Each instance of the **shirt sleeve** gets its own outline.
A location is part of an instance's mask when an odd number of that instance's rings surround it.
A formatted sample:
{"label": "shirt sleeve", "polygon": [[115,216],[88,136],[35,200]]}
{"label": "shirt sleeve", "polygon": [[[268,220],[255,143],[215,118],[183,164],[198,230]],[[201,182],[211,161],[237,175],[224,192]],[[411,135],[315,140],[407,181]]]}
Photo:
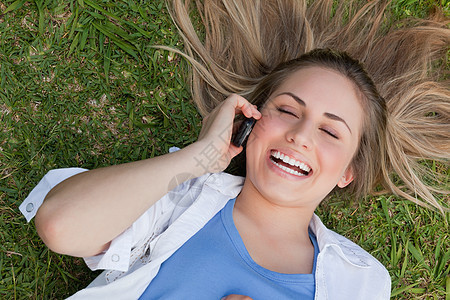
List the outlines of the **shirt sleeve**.
{"label": "shirt sleeve", "polygon": [[128,270],[130,261],[132,240],[132,227],[130,227],[121,234],[112,240],[110,245],[108,249],[101,253],[95,256],[85,257],[83,258],[87,266],[93,271],[101,269],[104,270],[115,270],[125,272]]}
{"label": "shirt sleeve", "polygon": [[33,189],[28,196],[22,203],[19,207],[19,209],[29,223],[34,216],[35,216],[39,208],[42,204],[46,196],[50,191],[54,187],[60,183],[68,178],[80,173],[87,171],[87,169],[79,168],[65,168],[61,169],[56,169],[49,171]]}
{"label": "shirt sleeve", "polygon": [[[108,249],[99,255],[85,258],[84,259],[89,268],[93,270],[104,269],[111,269],[121,271],[126,271],[129,265],[131,249],[141,240],[145,237],[145,233],[152,229],[154,226],[151,221],[156,219],[154,213],[161,210],[159,204],[147,211],[126,230],[112,241]],[[89,170],[81,168],[64,168],[51,170],[47,173],[33,189],[24,201],[20,204],[19,209],[29,223],[34,218],[38,210],[42,204],[45,198],[52,188],[70,177]]]}
{"label": "shirt sleeve", "polygon": [[88,267],[92,270],[113,270],[125,272],[127,271],[132,263],[132,253],[133,249],[139,246],[143,250],[148,242],[150,240],[160,233],[158,225],[160,221],[157,216],[163,214],[161,200],[156,203],[140,216],[132,225],[119,235],[112,240],[107,250],[97,255],[83,258]]}
{"label": "shirt sleeve", "polygon": [[384,281],[385,281],[382,298],[383,299],[389,300],[391,296],[391,278],[388,271],[385,268],[385,276]]}

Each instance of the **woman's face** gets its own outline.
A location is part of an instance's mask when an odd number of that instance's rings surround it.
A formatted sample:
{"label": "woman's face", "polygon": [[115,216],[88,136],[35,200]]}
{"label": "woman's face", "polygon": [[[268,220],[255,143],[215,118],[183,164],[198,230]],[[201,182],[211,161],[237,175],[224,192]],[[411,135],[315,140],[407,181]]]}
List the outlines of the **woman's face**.
{"label": "woman's face", "polygon": [[247,143],[247,179],[260,194],[271,201],[286,206],[310,206],[314,209],[335,186],[344,187],[353,180],[353,173],[349,166],[358,146],[361,133],[363,111],[354,86],[348,79],[334,71],[317,67],[310,67],[295,72],[273,93],[262,110],[263,117],[257,122]]}

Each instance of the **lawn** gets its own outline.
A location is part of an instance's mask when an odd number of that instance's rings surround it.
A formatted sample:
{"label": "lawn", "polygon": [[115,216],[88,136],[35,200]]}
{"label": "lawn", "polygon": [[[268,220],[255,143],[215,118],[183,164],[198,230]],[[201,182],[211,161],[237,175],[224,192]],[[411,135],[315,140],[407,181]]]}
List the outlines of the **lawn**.
{"label": "lawn", "polygon": [[[153,48],[152,45],[164,45],[182,49],[182,43],[171,21],[163,0],[118,0],[114,1],[74,0],[0,1],[0,299],[61,299],[86,286],[98,273],[89,271],[81,259],[56,254],[48,250],[36,234],[33,222],[27,223],[18,210],[19,205],[46,172],[54,168],[76,166],[90,169],[147,158],[166,153],[171,146],[183,147],[195,141],[201,127],[201,120],[191,100],[187,74],[188,63],[178,55]],[[450,258],[449,217],[392,196],[377,196],[350,203],[343,199],[331,199],[322,204],[317,212],[327,226],[356,242],[382,262],[388,269],[392,278],[392,296],[396,299],[450,299]],[[395,0],[391,8],[394,18],[402,18],[409,15],[424,16],[430,11],[433,1]],[[450,3],[442,1],[440,5],[449,11]],[[442,202],[448,203],[448,198],[441,198]],[[448,166],[442,171],[448,173]]]}

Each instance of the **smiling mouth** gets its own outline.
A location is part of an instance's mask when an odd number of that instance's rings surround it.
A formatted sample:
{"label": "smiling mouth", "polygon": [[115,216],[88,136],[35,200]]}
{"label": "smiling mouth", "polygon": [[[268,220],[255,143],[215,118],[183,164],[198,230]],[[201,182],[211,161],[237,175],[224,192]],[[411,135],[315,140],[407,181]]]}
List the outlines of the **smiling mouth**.
{"label": "smiling mouth", "polygon": [[273,164],[282,170],[293,175],[298,176],[308,176],[312,171],[310,167],[304,163],[297,160],[282,153],[278,151],[272,150],[271,152],[270,159]]}

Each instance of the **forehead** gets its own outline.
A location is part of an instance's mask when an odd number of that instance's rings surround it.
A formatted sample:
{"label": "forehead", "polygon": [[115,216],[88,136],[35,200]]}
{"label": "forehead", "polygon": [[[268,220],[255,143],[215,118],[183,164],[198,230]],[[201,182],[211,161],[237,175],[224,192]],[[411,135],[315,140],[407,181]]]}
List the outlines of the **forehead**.
{"label": "forehead", "polygon": [[358,129],[361,127],[363,115],[362,102],[360,98],[359,93],[355,85],[352,81],[336,71],[319,67],[309,67],[297,71],[291,74],[272,94],[269,98],[268,103],[289,97],[286,93],[290,93],[301,99],[305,104],[306,108],[321,114],[328,113],[334,114],[342,118],[354,126],[351,126]]}
{"label": "forehead", "polygon": [[296,71],[287,77],[275,91],[273,94],[276,94],[276,91],[283,89],[297,90],[304,93],[313,92],[324,96],[326,95],[342,98],[359,101],[358,92],[354,83],[349,79],[337,71],[321,67],[307,67]]}

